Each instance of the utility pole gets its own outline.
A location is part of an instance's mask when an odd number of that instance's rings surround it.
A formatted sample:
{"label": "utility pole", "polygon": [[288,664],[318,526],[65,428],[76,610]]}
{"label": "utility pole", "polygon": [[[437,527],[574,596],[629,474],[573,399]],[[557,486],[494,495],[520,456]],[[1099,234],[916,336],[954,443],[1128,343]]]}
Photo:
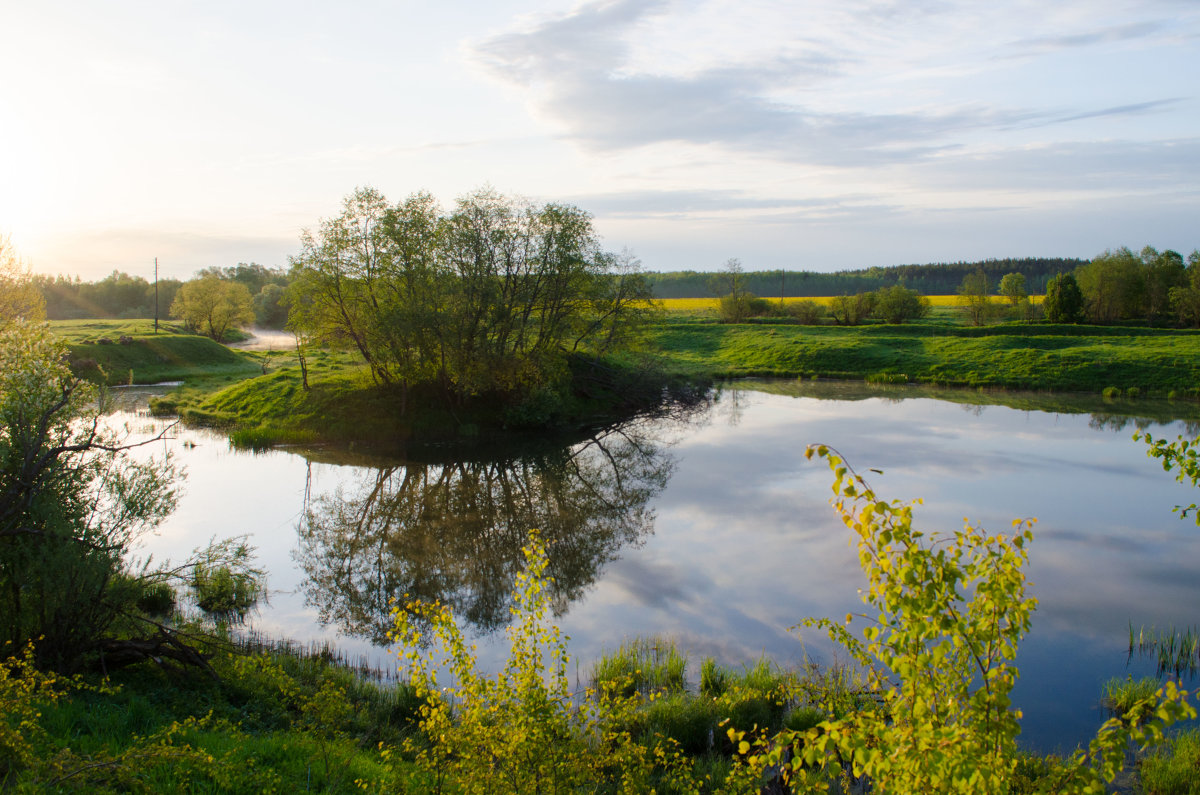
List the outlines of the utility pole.
{"label": "utility pole", "polygon": [[155,257],[155,305],[154,328],[154,334],[158,333],[158,267],[157,257]]}

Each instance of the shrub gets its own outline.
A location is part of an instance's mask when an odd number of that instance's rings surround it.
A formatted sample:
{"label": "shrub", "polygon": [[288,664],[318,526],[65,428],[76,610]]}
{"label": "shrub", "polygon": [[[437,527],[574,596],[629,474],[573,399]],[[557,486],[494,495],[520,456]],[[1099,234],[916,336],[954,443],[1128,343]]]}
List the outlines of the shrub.
{"label": "shrub", "polygon": [[[845,524],[857,537],[860,563],[870,585],[862,599],[872,608],[861,640],[850,633],[851,614],[844,621],[808,620],[803,625],[823,627],[863,670],[877,704],[863,704],[846,718],[824,721],[803,733],[751,744],[742,730],[729,729],[730,739],[738,744],[744,777],[781,764],[780,775],[799,787],[824,788],[818,771],[847,762],[854,777],[870,776],[873,792],[1007,791],[1015,779],[1019,756],[1016,746],[1020,712],[1011,710],[1009,695],[1018,673],[1012,663],[1020,637],[1028,630],[1036,600],[1025,596],[1024,573],[1032,521],[1015,521],[1013,535],[991,534],[969,525],[952,536],[930,536],[912,527],[912,503],[880,501],[867,483],[826,446],[809,446],[806,455],[826,458],[834,474],[834,503]],[[1063,764],[1057,792],[1102,792],[1123,765],[1129,742],[1145,745],[1162,739],[1165,725],[1197,714],[1173,681],[1102,727],[1086,751],[1078,751]],[[783,754],[790,745],[790,765]]]}
{"label": "shrub", "polygon": [[169,583],[163,582],[152,582],[144,584],[136,603],[137,608],[148,615],[157,616],[165,616],[174,611],[176,604],[176,593]]}
{"label": "shrub", "polygon": [[[680,755],[677,743],[667,741],[650,748],[632,743],[633,708],[640,698],[627,699],[608,689],[576,705],[567,682],[568,655],[558,628],[547,621],[550,598],[545,572],[547,557],[535,533],[532,541],[524,550],[527,570],[518,576],[514,591],[516,621],[506,630],[512,647],[504,668],[491,679],[478,672],[473,647],[467,646],[450,612],[444,605],[412,602],[394,608],[395,629],[389,637],[400,645],[399,654],[421,704],[419,726],[422,737],[405,742],[405,749],[424,773],[430,790],[470,793],[572,791],[617,785],[623,791],[649,791],[652,779],[690,787],[690,766]],[[440,653],[423,651],[423,625],[430,627]],[[453,687],[439,685],[439,670],[453,676]]]}
{"label": "shrub", "polygon": [[931,301],[917,291],[908,289],[900,285],[894,285],[876,290],[874,313],[886,323],[899,324],[909,320],[919,319],[928,315],[931,309]]}
{"label": "shrub", "polygon": [[819,325],[827,313],[826,307],[815,301],[807,300],[785,303],[784,311],[798,323],[804,325]]}
{"label": "shrub", "polygon": [[266,594],[263,571],[249,565],[254,553],[244,536],[211,543],[209,547],[191,567],[191,578],[188,584],[200,609],[220,621],[240,621]]}
{"label": "shrub", "polygon": [[731,323],[737,323],[752,317],[759,317],[769,314],[772,306],[768,300],[747,292],[731,293],[720,297],[718,304],[718,314],[722,322]]}

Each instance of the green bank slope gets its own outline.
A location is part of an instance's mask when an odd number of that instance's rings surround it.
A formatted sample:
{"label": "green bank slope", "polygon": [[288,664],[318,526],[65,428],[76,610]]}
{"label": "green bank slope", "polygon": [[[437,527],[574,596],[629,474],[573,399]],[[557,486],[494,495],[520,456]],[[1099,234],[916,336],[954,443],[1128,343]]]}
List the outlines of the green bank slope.
{"label": "green bank slope", "polygon": [[233,350],[206,337],[184,333],[176,326],[160,325],[160,332],[155,334],[152,321],[55,321],[50,324],[53,331],[67,341],[73,370],[82,377],[112,384],[151,384],[166,381],[193,381],[206,379],[218,382],[236,380],[261,372],[261,367],[251,355]]}
{"label": "green bank slope", "polygon": [[659,326],[654,337],[664,356],[678,367],[717,378],[757,376],[815,377],[1013,389],[1088,392],[1135,389],[1145,394],[1200,396],[1200,331],[1141,328],[1022,324],[970,327],[945,324],[877,325],[853,327],[708,323],[672,320]]}

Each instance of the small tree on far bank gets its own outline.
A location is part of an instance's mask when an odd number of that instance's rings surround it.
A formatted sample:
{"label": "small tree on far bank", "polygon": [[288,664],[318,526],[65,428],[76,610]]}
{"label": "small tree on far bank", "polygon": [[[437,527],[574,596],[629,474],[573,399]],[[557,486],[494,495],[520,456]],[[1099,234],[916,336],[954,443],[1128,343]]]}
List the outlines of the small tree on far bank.
{"label": "small tree on far bank", "polygon": [[862,292],[852,296],[846,295],[834,297],[830,304],[830,314],[837,325],[855,326],[861,324],[875,312],[876,292]]}
{"label": "small tree on far bank", "polygon": [[751,315],[751,299],[755,297],[746,289],[743,266],[738,258],[731,258],[724,264],[719,272],[710,280],[710,287],[719,297],[719,312],[722,322],[731,323],[741,323]]}
{"label": "small tree on far bank", "polygon": [[1004,275],[1000,280],[998,289],[999,293],[1007,299],[1012,307],[1017,307],[1028,295],[1026,288],[1026,280],[1024,274],[1017,272],[1013,272]]}
{"label": "small tree on far bank", "polygon": [[214,274],[208,273],[181,286],[170,308],[170,316],[180,320],[191,330],[206,335],[218,342],[222,341],[229,330],[255,321],[254,306],[248,289],[243,283],[224,280]]}
{"label": "small tree on far bank", "polygon": [[961,300],[960,305],[966,315],[973,325],[981,326],[992,317],[995,308],[990,299],[990,286],[985,272],[980,268],[964,278],[958,290]]}
{"label": "small tree on far bank", "polygon": [[1084,297],[1073,275],[1069,273],[1063,273],[1053,277],[1048,284],[1045,298],[1043,304],[1046,320],[1052,323],[1078,323],[1083,319]]}

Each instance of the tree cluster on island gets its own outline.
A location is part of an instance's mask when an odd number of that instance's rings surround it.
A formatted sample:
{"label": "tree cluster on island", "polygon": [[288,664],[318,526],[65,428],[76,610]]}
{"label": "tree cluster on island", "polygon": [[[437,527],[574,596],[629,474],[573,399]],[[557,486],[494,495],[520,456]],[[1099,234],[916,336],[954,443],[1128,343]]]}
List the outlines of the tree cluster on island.
{"label": "tree cluster on island", "polygon": [[376,383],[398,392],[401,412],[412,387],[431,387],[453,403],[480,396],[541,395],[552,401],[569,386],[571,357],[604,355],[631,348],[654,309],[639,263],[633,256],[602,250],[587,212],[562,203],[534,206],[483,189],[460,198],[451,212],[444,212],[429,194],[417,193],[393,205],[374,189],[361,189],[345,199],[342,213],[302,236],[302,252],[292,259],[289,324],[302,345],[315,340],[343,343],[360,353]]}

